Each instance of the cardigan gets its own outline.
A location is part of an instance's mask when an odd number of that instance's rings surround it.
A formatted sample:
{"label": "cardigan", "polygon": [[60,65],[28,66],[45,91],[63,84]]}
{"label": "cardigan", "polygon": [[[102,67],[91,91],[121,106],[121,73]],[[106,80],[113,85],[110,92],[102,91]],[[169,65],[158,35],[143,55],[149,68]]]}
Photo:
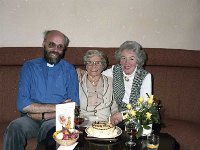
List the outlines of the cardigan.
{"label": "cardigan", "polygon": [[113,100],[113,91],[112,82],[112,78],[107,77],[103,75],[102,74],[103,84],[103,102],[98,105],[92,110],[91,111],[88,107],[88,99],[87,86],[86,81],[87,83],[87,71],[82,77],[80,81],[79,82],[79,87],[80,105],[81,115],[87,116],[89,119],[94,117],[98,117],[98,119],[105,120],[107,120],[109,116],[118,112],[118,105],[117,105],[115,100]]}

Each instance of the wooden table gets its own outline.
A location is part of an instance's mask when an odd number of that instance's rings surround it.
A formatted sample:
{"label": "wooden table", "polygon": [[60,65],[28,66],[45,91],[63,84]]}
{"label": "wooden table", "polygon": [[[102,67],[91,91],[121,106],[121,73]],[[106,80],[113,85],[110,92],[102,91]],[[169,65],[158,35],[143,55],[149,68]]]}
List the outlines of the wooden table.
{"label": "wooden table", "polygon": [[[118,138],[117,136],[117,141],[113,142],[106,141],[102,141],[86,140],[85,137],[87,136],[85,132],[82,133],[84,134],[80,134],[79,138],[78,143],[74,149],[75,150],[147,150],[145,145],[146,141],[145,138],[135,139],[134,139],[137,144],[136,145],[136,146],[131,148],[126,146],[125,143],[125,142],[129,140],[127,133],[124,130],[121,135]],[[164,133],[159,133],[160,140],[160,144],[158,150],[176,150],[176,141],[173,137],[168,134]],[[59,145],[52,139],[54,138],[48,138],[47,141],[43,141],[40,143],[38,145],[36,149],[37,150],[55,150],[57,149]],[[82,130],[84,131],[83,128]]]}

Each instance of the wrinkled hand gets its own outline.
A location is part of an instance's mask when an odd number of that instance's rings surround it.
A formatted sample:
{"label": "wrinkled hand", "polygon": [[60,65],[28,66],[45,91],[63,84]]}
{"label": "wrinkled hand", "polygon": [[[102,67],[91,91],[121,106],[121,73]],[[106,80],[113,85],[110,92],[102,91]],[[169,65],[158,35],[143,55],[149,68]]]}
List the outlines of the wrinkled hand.
{"label": "wrinkled hand", "polygon": [[121,112],[119,112],[115,113],[114,115],[112,115],[110,119],[112,124],[116,125],[122,121],[122,116]]}
{"label": "wrinkled hand", "polygon": [[[68,102],[73,102],[73,100],[72,99],[68,99],[66,100],[61,104],[70,103]],[[75,105],[76,106],[78,106],[76,102]]]}
{"label": "wrinkled hand", "polygon": [[65,100],[63,103],[73,102],[72,101],[71,99],[70,99]]}
{"label": "wrinkled hand", "polygon": [[35,120],[42,120],[42,114],[40,113],[27,113],[27,116]]}
{"label": "wrinkled hand", "polygon": [[27,116],[35,120],[40,120],[41,122],[41,120],[45,119],[44,120],[52,119],[55,118],[55,114],[56,116],[55,112],[49,112],[47,113],[48,112],[44,113],[44,118],[42,119],[42,114],[43,113],[27,113]]}

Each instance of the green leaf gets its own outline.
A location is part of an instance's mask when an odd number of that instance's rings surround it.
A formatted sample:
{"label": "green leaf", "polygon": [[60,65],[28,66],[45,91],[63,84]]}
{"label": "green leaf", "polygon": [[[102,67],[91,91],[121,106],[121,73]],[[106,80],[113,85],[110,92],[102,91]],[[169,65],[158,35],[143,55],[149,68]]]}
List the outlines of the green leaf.
{"label": "green leaf", "polygon": [[144,129],[150,129],[151,127],[147,125],[143,126]]}
{"label": "green leaf", "polygon": [[136,134],[136,137],[137,139],[141,136],[143,132],[143,128],[141,126]]}

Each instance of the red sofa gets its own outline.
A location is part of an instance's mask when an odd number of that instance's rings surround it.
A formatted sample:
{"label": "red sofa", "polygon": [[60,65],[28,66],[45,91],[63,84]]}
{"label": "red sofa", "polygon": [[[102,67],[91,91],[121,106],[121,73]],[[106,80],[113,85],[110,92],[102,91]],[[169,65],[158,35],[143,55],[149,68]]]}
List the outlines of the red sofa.
{"label": "red sofa", "polygon": [[[162,119],[165,125],[160,131],[168,133],[174,137],[180,145],[180,150],[194,150],[198,149],[200,141],[199,135],[200,135],[200,69],[200,51],[189,50],[173,49],[151,48],[144,48],[149,57],[145,67],[153,76],[153,91],[156,98],[162,100]],[[22,64],[27,60],[42,56],[43,54],[42,48],[36,47],[2,47],[0,50],[0,104],[1,107],[0,112],[1,119],[0,120],[0,149],[2,149],[3,138],[3,134],[9,122],[20,116],[16,108],[16,99],[19,75]],[[85,52],[90,49],[96,49],[103,50],[108,55],[109,61],[109,66],[116,64],[114,56],[114,52],[117,48],[74,47],[73,47],[69,47],[64,58],[66,59],[77,67],[84,68],[82,58]],[[28,140],[27,150],[35,149],[36,143],[36,139]]]}

